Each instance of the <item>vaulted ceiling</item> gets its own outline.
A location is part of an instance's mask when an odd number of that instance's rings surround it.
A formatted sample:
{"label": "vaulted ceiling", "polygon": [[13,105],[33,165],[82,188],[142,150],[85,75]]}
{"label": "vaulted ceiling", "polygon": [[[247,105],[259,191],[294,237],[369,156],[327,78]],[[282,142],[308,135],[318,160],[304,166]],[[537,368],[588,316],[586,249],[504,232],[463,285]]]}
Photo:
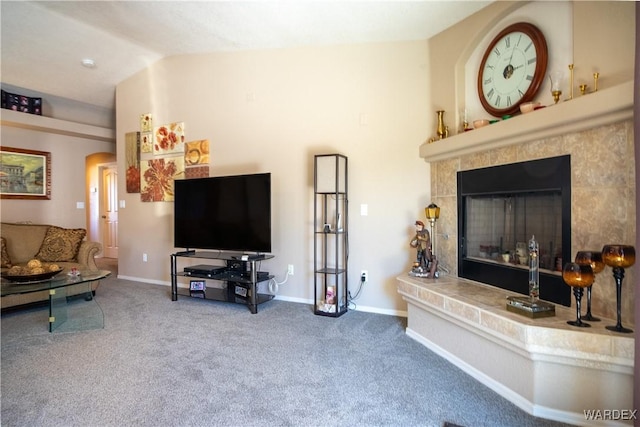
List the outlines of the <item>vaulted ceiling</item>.
{"label": "vaulted ceiling", "polygon": [[[114,108],[116,84],[164,57],[180,54],[362,43],[428,39],[486,6],[491,1],[244,1],[5,1],[0,1],[1,23],[1,75],[2,83],[110,109]],[[81,64],[86,58],[95,61],[92,69]]]}

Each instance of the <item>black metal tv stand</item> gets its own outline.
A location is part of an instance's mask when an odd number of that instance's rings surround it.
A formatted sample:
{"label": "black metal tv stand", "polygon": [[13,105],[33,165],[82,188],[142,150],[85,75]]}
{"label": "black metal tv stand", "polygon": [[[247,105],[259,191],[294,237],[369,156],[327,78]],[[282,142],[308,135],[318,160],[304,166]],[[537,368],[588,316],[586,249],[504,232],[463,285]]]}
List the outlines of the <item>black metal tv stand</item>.
{"label": "black metal tv stand", "polygon": [[[270,280],[275,277],[264,272],[259,272],[257,264],[264,260],[273,259],[274,255],[258,254],[246,254],[231,252],[216,252],[187,250],[171,254],[171,295],[172,301],[177,301],[178,295],[191,297],[196,296],[204,299],[236,303],[246,305],[253,314],[258,313],[258,305],[273,299],[275,295],[258,293],[257,288],[258,283]],[[205,291],[194,293],[188,288],[178,288],[178,277],[210,280],[219,286],[206,286]],[[182,271],[177,271],[178,258],[204,259],[214,261],[215,265],[196,266],[195,268],[186,268]]]}

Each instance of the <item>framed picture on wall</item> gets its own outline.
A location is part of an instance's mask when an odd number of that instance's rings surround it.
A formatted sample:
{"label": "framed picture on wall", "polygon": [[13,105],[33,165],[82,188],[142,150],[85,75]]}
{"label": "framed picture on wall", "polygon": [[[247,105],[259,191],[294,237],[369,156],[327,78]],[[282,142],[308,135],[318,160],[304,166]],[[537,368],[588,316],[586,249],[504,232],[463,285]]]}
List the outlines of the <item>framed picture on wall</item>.
{"label": "framed picture on wall", "polygon": [[0,197],[3,199],[16,199],[51,200],[51,153],[41,151],[4,147],[0,147]]}

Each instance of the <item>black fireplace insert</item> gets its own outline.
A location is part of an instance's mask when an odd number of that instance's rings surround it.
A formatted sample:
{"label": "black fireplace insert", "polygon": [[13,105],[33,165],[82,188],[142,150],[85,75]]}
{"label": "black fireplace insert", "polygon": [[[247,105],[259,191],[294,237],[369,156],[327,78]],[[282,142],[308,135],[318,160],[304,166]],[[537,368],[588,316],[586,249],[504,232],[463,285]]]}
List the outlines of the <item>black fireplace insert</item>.
{"label": "black fireplace insert", "polygon": [[527,295],[529,291],[528,282],[528,243],[533,237],[539,243],[540,277],[540,299],[567,306],[571,306],[571,288],[564,283],[561,276],[563,262],[568,262],[571,255],[571,177],[570,156],[562,156],[458,172],[457,176],[458,194],[458,276]]}

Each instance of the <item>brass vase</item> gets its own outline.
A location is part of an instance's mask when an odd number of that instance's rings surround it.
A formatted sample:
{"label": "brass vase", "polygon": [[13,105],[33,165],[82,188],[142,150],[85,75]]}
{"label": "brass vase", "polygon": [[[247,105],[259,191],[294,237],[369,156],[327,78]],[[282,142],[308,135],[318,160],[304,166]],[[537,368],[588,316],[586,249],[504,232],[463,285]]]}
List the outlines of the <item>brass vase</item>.
{"label": "brass vase", "polygon": [[444,115],[445,111],[443,110],[438,110],[437,113],[438,124],[437,125],[437,133],[438,139],[442,139],[447,137],[448,135],[448,128],[444,123]]}

